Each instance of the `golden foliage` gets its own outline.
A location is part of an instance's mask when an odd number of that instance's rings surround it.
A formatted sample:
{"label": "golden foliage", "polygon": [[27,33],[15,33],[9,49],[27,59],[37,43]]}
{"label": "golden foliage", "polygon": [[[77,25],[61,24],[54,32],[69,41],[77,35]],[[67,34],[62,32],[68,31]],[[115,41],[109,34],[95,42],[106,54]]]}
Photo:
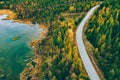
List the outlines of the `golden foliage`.
{"label": "golden foliage", "polygon": [[73,12],[75,9],[75,7],[74,6],[70,6],[69,10],[71,11],[69,12]]}
{"label": "golden foliage", "polygon": [[96,48],[94,50],[96,54],[98,52],[98,48]]}
{"label": "golden foliage", "polygon": [[103,33],[99,40],[99,44],[101,44],[105,41],[106,35],[104,34]]}
{"label": "golden foliage", "polygon": [[108,6],[106,9],[106,15],[108,15],[110,11],[110,8]]}

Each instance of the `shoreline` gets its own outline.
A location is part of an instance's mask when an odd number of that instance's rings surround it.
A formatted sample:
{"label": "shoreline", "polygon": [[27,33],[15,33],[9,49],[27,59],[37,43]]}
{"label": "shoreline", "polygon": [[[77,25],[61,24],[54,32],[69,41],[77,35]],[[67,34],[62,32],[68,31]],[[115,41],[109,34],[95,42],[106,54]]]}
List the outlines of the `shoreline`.
{"label": "shoreline", "polygon": [[[0,15],[4,15],[4,14],[8,15],[7,18],[3,19],[6,20],[14,20],[12,21],[17,22],[27,24],[33,26],[35,24],[32,24],[31,20],[27,19],[21,20],[22,19],[17,19],[17,15],[15,14],[18,14],[10,10],[6,9],[2,9],[2,11],[0,8]],[[47,33],[48,32],[49,24],[41,23],[43,24],[39,24],[39,28],[42,28],[45,33]]]}
{"label": "shoreline", "polygon": [[[26,19],[22,20],[21,19],[17,19],[17,17],[16,13],[13,12],[13,11],[5,9],[1,10],[0,11],[0,15],[5,15],[3,14],[9,15],[4,19],[2,20],[13,20],[13,22],[16,22],[30,25],[31,27],[35,24],[32,24],[31,20]],[[42,33],[41,31],[39,40],[32,40],[30,43],[30,44],[33,43],[33,45],[31,45],[31,47],[35,47],[34,43],[35,44],[38,44],[36,43],[41,42],[42,39],[45,38],[48,31],[48,29],[50,25],[51,24],[47,24],[43,23],[41,24],[37,24],[40,26],[38,27],[42,29]]]}
{"label": "shoreline", "polygon": [[[26,64],[26,65],[19,75],[20,76],[20,80],[26,80],[25,76],[24,75],[28,74],[26,73],[33,74],[37,73],[34,71],[37,71],[33,68],[37,68],[39,64],[40,65],[42,62],[41,58],[42,60],[41,56],[39,56],[36,52],[38,43],[42,43],[40,42],[46,37],[50,24],[47,24],[43,23],[41,24],[37,24],[39,25],[39,29],[40,27],[43,31],[40,33],[40,37],[39,40],[37,40],[33,39],[30,43],[30,46],[33,50],[32,49],[33,59],[27,63]],[[24,20],[17,19],[17,17],[16,13],[13,12],[13,11],[5,9],[1,10],[0,11],[0,15],[4,15],[4,14],[8,15],[7,18],[3,19],[6,20],[13,20],[13,22],[17,22],[27,24],[31,26],[31,27],[35,24],[32,24],[31,20],[24,19]],[[32,72],[35,72],[35,73],[31,73],[31,68],[32,70]],[[36,65],[31,64],[33,63]]]}

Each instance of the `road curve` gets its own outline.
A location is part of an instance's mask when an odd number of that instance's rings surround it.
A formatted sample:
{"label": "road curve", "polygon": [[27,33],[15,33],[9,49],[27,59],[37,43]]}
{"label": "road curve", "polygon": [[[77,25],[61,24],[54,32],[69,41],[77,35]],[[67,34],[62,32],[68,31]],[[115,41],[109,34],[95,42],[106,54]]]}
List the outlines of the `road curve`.
{"label": "road curve", "polygon": [[85,24],[88,20],[90,17],[99,6],[98,4],[97,6],[93,7],[87,14],[83,19],[78,27],[76,34],[76,39],[79,52],[79,53],[81,57],[86,70],[90,79],[91,80],[100,80],[100,79],[90,59],[91,58],[89,58],[87,53],[86,50],[82,37],[82,32]]}

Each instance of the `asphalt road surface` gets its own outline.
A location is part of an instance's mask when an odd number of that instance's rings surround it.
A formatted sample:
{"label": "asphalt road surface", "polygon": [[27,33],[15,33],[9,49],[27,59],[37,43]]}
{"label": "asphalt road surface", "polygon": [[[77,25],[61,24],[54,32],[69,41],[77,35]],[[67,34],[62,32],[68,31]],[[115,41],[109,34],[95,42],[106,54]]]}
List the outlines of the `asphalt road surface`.
{"label": "asphalt road surface", "polygon": [[86,50],[82,37],[82,32],[85,24],[89,19],[90,17],[99,6],[98,4],[97,6],[96,6],[92,8],[91,9],[83,19],[80,24],[77,30],[76,35],[76,39],[79,52],[79,53],[81,57],[86,70],[90,79],[91,80],[100,80],[100,79],[91,61],[86,51]]}

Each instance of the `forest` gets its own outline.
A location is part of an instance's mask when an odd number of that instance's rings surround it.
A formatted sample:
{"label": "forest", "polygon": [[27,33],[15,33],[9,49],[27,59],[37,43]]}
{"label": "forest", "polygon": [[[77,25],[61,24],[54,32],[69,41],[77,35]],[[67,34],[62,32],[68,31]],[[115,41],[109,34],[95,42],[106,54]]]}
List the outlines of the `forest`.
{"label": "forest", "polygon": [[[46,8],[51,11],[49,15],[50,17],[44,20],[50,21],[50,25],[49,30],[47,34],[46,38],[43,39],[42,42],[39,42],[35,44],[36,46],[36,51],[35,51],[37,56],[35,56],[35,59],[39,59],[37,63],[36,62],[36,66],[31,69],[26,68],[21,75],[20,79],[22,80],[27,79],[53,80],[77,80],[81,79],[85,80],[89,80],[88,76],[85,70],[79,55],[77,47],[75,41],[75,33],[78,25],[86,13],[89,9],[97,4],[96,2],[78,2],[77,0],[73,0],[65,1],[60,0],[56,1],[55,2],[51,9],[51,7],[52,3],[46,5],[50,6]],[[44,11],[41,19],[38,19],[41,21],[42,18],[46,16],[46,12]],[[55,7],[57,6],[61,8],[54,8],[54,5]],[[64,3],[62,4],[58,4],[58,2],[60,3]],[[67,7],[62,7],[65,5]],[[39,18],[37,17],[36,17],[37,19]],[[54,4],[56,3],[57,5]],[[76,5],[74,4],[77,3]],[[86,6],[88,7],[83,7]],[[55,10],[50,10],[53,9]],[[48,1],[50,0],[46,0]],[[37,13],[36,14],[37,16]]]}
{"label": "forest", "polygon": [[[73,10],[70,12],[74,12],[78,13],[80,12],[89,10],[92,5],[87,5],[87,3],[91,3],[90,2],[89,0],[85,2],[84,0],[52,0],[52,3],[51,0],[11,0],[9,1],[4,1],[4,4],[2,4],[1,3],[0,8],[5,9],[9,9],[15,12],[16,14],[17,12],[17,18],[22,19],[29,19],[34,23],[38,23],[47,22],[45,23],[52,21],[55,17],[56,16],[64,12],[68,12],[70,7],[71,6]],[[86,3],[86,4],[81,4],[81,2]]]}
{"label": "forest", "polygon": [[[7,0],[0,3],[0,9],[8,9],[13,11],[17,14],[17,18],[23,20],[30,20],[33,24],[36,23],[41,24],[46,23],[44,24],[49,24],[49,28],[45,38],[41,41],[41,40],[33,44],[34,46],[35,44],[34,60],[28,64],[33,65],[31,66],[27,66],[21,74],[20,77],[21,80],[89,80],[89,78],[85,70],[78,52],[75,39],[75,34],[77,27],[83,18],[90,9],[94,6],[98,4],[98,2],[90,0]],[[87,39],[91,42],[94,47],[94,56],[97,61],[99,67],[102,71],[106,80],[119,80],[120,78],[119,73],[120,75],[120,66],[119,62],[120,58],[120,9],[120,1],[118,0],[105,0],[107,1],[103,1],[99,8],[94,14],[88,23],[87,29],[85,33],[87,37]]]}
{"label": "forest", "polygon": [[0,5],[0,8],[3,9],[9,9],[13,11],[17,14],[17,18],[23,20],[29,19],[33,23],[38,23],[42,24],[43,23],[50,24],[48,33],[47,34],[45,38],[41,41],[39,41],[32,44],[36,46],[35,49],[34,61],[29,63],[31,66],[26,67],[22,73],[21,72],[20,79],[23,80],[77,80],[81,79],[85,80],[89,80],[89,78],[85,70],[79,55],[77,47],[75,41],[75,32],[77,28],[78,25],[86,13],[89,9],[97,4],[97,2],[80,0],[52,0],[52,3],[51,0],[9,0],[11,1],[6,1]]}
{"label": "forest", "polygon": [[118,0],[110,0],[112,1],[103,2],[100,7],[94,14],[90,20],[87,27],[89,28],[86,31],[86,35],[88,39],[92,44],[94,47],[94,57],[96,58],[97,62],[98,63],[100,68],[104,74],[104,75],[106,79],[107,80],[120,80],[120,75],[119,77],[120,71],[120,63],[119,65],[120,57],[120,1]]}

